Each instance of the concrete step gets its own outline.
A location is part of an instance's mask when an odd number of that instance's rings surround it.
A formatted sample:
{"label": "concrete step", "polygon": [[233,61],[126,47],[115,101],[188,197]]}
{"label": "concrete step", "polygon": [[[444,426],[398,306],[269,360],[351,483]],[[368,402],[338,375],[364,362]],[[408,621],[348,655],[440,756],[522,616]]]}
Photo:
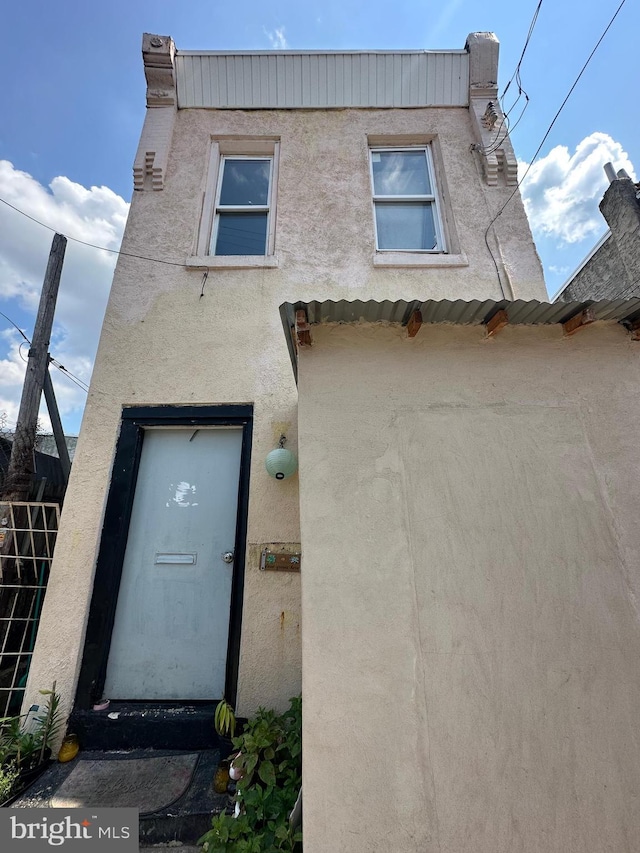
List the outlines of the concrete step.
{"label": "concrete step", "polygon": [[177,704],[142,702],[112,702],[102,711],[74,709],[70,717],[68,730],[74,732],[85,750],[106,751],[126,749],[187,750],[199,751],[218,747],[218,741],[214,725],[215,703]]}

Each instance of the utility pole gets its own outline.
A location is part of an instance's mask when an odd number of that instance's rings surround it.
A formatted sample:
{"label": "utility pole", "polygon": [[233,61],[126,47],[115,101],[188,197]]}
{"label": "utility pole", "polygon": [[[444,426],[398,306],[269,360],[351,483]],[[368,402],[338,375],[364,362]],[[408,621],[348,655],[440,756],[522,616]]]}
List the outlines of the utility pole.
{"label": "utility pole", "polygon": [[33,337],[29,354],[21,401],[3,497],[5,501],[28,501],[29,494],[34,467],[34,453],[38,414],[45,378],[48,374],[50,338],[67,240],[64,236],[56,233],[53,239],[43,285]]}

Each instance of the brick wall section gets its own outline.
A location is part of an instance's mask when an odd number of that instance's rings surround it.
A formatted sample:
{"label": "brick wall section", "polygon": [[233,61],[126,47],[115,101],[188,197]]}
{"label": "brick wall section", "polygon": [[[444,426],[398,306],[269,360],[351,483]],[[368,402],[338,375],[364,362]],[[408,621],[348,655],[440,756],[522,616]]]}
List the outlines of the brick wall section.
{"label": "brick wall section", "polygon": [[640,206],[637,195],[638,187],[630,179],[625,178],[612,182],[601,203],[600,208],[612,231],[621,261],[624,266],[629,289],[635,289],[636,293],[640,290]]}
{"label": "brick wall section", "polygon": [[640,205],[636,196],[637,187],[629,178],[620,178],[610,184],[600,204],[600,209],[611,230],[611,236],[583,267],[559,296],[558,301],[575,301],[620,298],[640,294]]}
{"label": "brick wall section", "polygon": [[[148,109],[146,115],[141,137],[133,167],[134,183],[134,190],[142,190],[147,188],[155,190],[163,190],[176,115],[175,105],[166,107],[153,107]],[[144,183],[148,177],[148,186]]]}
{"label": "brick wall section", "polygon": [[624,266],[619,256],[617,246],[611,234],[607,240],[574,277],[572,281],[558,297],[558,301],[584,301],[590,299],[608,299],[615,293],[624,291],[627,287]]}

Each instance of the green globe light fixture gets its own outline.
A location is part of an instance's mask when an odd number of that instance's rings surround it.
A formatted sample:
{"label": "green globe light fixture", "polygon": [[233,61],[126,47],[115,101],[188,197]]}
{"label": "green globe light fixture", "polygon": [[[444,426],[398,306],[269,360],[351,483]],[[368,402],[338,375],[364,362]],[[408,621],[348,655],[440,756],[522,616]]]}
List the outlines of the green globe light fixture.
{"label": "green globe light fixture", "polygon": [[284,447],[286,440],[286,436],[280,435],[279,446],[270,452],[267,456],[265,463],[266,470],[270,476],[278,480],[282,480],[290,477],[297,471],[297,460],[295,455],[289,450]]}

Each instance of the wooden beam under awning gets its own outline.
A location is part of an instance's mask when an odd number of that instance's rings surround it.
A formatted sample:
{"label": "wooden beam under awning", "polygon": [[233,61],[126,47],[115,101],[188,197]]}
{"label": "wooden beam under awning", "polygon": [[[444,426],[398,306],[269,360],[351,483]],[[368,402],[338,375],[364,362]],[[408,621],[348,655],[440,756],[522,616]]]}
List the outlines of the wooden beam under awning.
{"label": "wooden beam under awning", "polygon": [[416,336],[423,322],[422,315],[420,310],[415,310],[411,315],[407,324],[407,331],[408,337],[412,338]]}
{"label": "wooden beam under awning", "polygon": [[297,347],[308,347],[312,345],[311,332],[311,327],[308,321],[306,310],[302,309],[297,309],[295,315],[294,337]]}
{"label": "wooden beam under awning", "polygon": [[587,308],[577,314],[562,324],[565,336],[568,336],[573,334],[579,330],[596,321],[595,315],[591,309]]}
{"label": "wooden beam under awning", "polygon": [[486,322],[485,327],[486,325],[487,336],[491,337],[497,334],[508,324],[509,320],[506,310],[500,309]]}

